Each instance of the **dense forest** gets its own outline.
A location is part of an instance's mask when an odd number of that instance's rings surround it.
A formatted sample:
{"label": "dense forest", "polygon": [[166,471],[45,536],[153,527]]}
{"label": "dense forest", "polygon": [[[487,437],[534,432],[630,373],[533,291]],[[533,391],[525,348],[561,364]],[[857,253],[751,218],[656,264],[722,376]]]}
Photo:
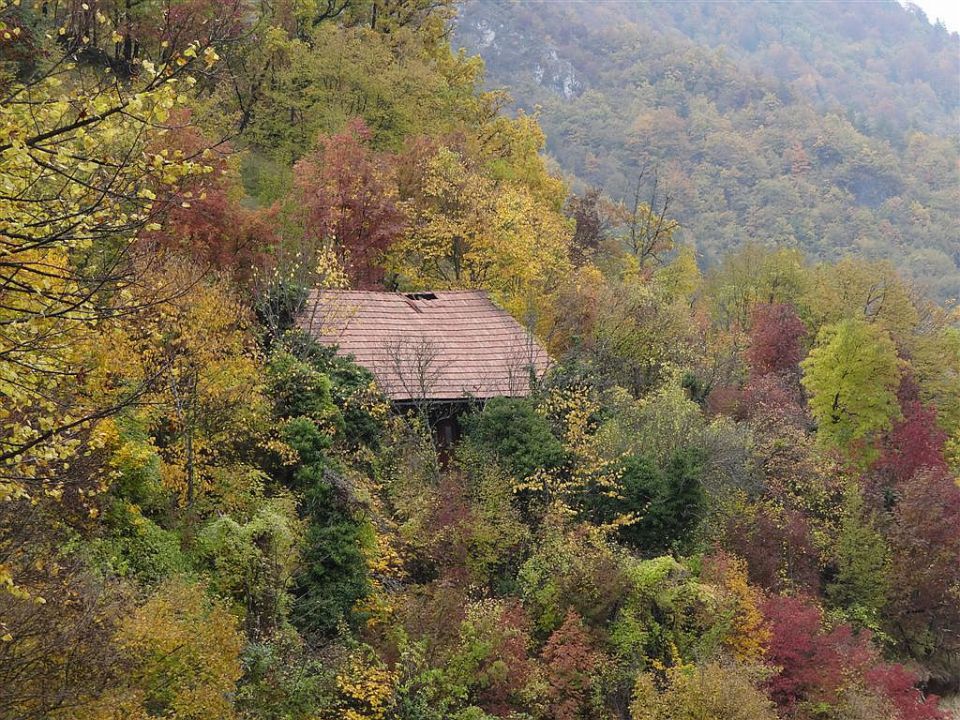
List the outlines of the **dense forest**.
{"label": "dense forest", "polygon": [[[450,45],[456,5],[436,0],[0,0],[0,719],[252,720],[947,720],[960,676],[960,315],[941,298],[956,288],[954,141],[938,134],[956,106],[951,37],[933,27],[916,50],[910,15],[863,5],[879,19],[861,47],[886,59],[871,71],[876,88],[845,74],[852,57],[831,38],[855,31],[834,17],[824,38],[805,37],[818,58],[811,87],[742,72],[748,58],[684,44],[687,65],[703,67],[703,92],[690,95],[691,73],[674,71],[680,8],[659,7],[650,26],[625,17],[618,32],[605,29],[605,13],[629,8],[620,2],[598,9],[589,31],[557,35],[564,48],[603,32],[606,57],[593,71],[632,78],[638,132],[626,142],[602,92],[570,87],[568,130],[553,116],[512,113],[505,94],[485,89],[483,61]],[[475,403],[453,456],[439,455],[427,407],[400,412],[387,401],[371,373],[295,328],[309,288],[480,289],[537,335],[555,361],[530,395]],[[602,176],[620,174],[626,201],[561,177],[545,152],[583,157]],[[718,3],[713,26],[759,46],[771,27],[758,10],[755,28],[737,26]],[[664,77],[655,81],[625,69],[635,32]],[[784,213],[791,199],[765,209],[753,192],[790,192],[815,214]],[[886,126],[871,127],[870,106],[883,88],[905,86],[915,95],[890,91]],[[481,3],[465,11],[498,23],[506,7],[527,14],[537,5]],[[820,3],[769,10],[782,18],[838,11]],[[693,131],[709,139],[710,153],[688,152]],[[596,137],[571,132],[589,114]],[[688,148],[656,165],[668,142]]]}
{"label": "dense forest", "polygon": [[485,58],[490,86],[507,88],[521,107],[537,115],[548,137],[548,151],[566,173],[629,204],[638,191],[646,201],[654,194],[653,176],[688,241],[711,263],[748,240],[798,248],[818,258],[837,259],[848,254],[893,261],[940,300],[960,298],[960,243],[957,232],[960,101],[960,36],[929,23],[921,11],[894,2],[516,2],[483,0],[466,4],[455,40]]}

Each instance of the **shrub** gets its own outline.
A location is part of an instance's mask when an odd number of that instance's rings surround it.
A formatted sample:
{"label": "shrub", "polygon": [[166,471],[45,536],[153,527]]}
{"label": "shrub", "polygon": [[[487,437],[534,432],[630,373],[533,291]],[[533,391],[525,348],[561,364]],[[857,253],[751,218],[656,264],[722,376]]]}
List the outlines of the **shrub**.
{"label": "shrub", "polygon": [[566,456],[562,443],[552,433],[548,420],[538,412],[533,400],[525,398],[495,398],[487,402],[483,410],[467,420],[467,428],[470,439],[495,456],[504,467],[518,479],[527,478],[539,470],[549,470],[558,468],[565,462]]}

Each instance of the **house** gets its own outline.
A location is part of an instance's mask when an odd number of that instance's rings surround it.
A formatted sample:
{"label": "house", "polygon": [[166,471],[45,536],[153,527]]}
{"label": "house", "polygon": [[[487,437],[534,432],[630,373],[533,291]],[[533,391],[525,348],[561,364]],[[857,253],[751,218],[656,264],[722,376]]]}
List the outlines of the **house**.
{"label": "house", "polygon": [[314,290],[297,319],[298,326],[323,344],[336,346],[338,354],[349,357],[372,372],[386,396],[398,407],[412,407],[427,411],[441,445],[451,446],[459,434],[456,416],[472,404],[495,397],[519,397],[529,395],[533,383],[543,375],[551,360],[540,344],[514,318],[494,304],[484,291],[445,291],[406,293],[342,290]]}

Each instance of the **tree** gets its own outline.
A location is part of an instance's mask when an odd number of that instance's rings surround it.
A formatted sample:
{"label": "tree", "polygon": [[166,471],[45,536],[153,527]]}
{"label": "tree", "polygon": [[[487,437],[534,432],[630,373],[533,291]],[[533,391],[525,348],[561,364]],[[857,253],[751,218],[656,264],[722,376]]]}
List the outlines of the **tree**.
{"label": "tree", "polygon": [[659,173],[654,171],[649,202],[641,202],[645,172],[641,170],[636,181],[628,214],[626,218],[624,238],[627,249],[636,259],[641,269],[650,264],[662,264],[663,260],[662,256],[673,249],[673,237],[680,227],[679,223],[667,216],[673,198],[666,194],[661,198],[659,191]]}
{"label": "tree", "polygon": [[562,624],[550,635],[542,652],[545,679],[547,684],[546,697],[548,708],[548,717],[552,720],[578,720],[590,716],[591,692],[602,658],[594,648],[580,618],[572,609],[567,614]]}
{"label": "tree", "polygon": [[865,678],[868,684],[887,700],[897,714],[898,720],[948,720],[948,711],[939,709],[939,697],[932,695],[923,696],[917,688],[917,676],[902,665],[896,664],[879,664],[867,671]]}
{"label": "tree", "polygon": [[801,512],[795,509],[778,507],[776,503],[757,503],[735,508],[725,520],[723,535],[723,546],[746,560],[751,582],[767,590],[778,592],[793,590],[815,594],[820,588],[820,560],[815,544],[810,520]]}
{"label": "tree", "polygon": [[[31,482],[43,483],[42,461],[38,462],[53,446],[60,455],[75,446],[78,428],[103,416],[105,407],[92,407],[80,398],[86,374],[95,370],[97,354],[91,329],[98,323],[131,308],[118,305],[131,279],[128,251],[134,233],[148,223],[154,212],[151,199],[196,167],[193,163],[153,154],[160,161],[154,166],[136,129],[109,112],[113,106],[105,93],[84,99],[91,113],[107,115],[102,122],[86,129],[79,138],[68,135],[85,126],[60,125],[69,104],[49,80],[31,89],[37,99],[30,103],[11,103],[0,136],[17,139],[2,149],[0,180],[10,189],[0,208],[5,225],[0,283],[2,302],[0,322],[5,329],[0,345],[0,391],[6,399],[0,455],[12,484],[0,480],[0,492],[7,496],[23,493]],[[144,118],[140,129],[167,116],[163,105],[172,101],[173,84],[146,91],[125,111]],[[37,416],[47,417],[51,422],[37,423]],[[143,158],[125,164],[123,157]],[[105,173],[101,167],[115,167],[115,172]]]}
{"label": "tree", "polygon": [[328,476],[315,466],[307,466],[298,473],[300,481],[306,485],[302,506],[307,525],[303,543],[301,572],[295,578],[294,591],[296,598],[293,608],[293,620],[306,634],[317,637],[332,636],[341,624],[357,619],[354,609],[357,602],[369,594],[371,587],[363,550],[370,533],[358,515],[351,513]]}
{"label": "tree", "polygon": [[738,600],[717,584],[715,575],[710,584],[694,573],[691,563],[679,561],[669,555],[646,560],[623,559],[623,571],[628,581],[619,594],[616,614],[609,626],[610,643],[621,666],[630,673],[651,668],[681,666],[703,657],[715,657],[729,648],[733,637],[731,619],[738,616],[753,624],[747,615],[741,615]]}
{"label": "tree", "polygon": [[891,527],[888,532],[891,555],[890,607],[887,616],[889,630],[903,649],[940,677],[956,677],[956,669],[951,669],[949,657],[958,651],[958,633],[960,629],[960,607],[955,599],[960,583],[960,506],[960,488],[948,471],[927,468],[919,470],[914,476],[898,485]]}
{"label": "tree", "polygon": [[602,194],[602,189],[594,187],[589,189],[581,196],[571,196],[566,205],[566,213],[575,223],[574,235],[571,241],[571,253],[576,264],[580,265],[590,260],[610,238],[615,221],[617,208]]}
{"label": "tree", "polygon": [[458,644],[449,658],[444,658],[441,682],[446,695],[454,698],[465,695],[489,713],[505,716],[526,706],[525,697],[529,691],[527,687],[534,679],[537,667],[530,653],[532,642],[529,619],[520,604],[516,601],[484,600],[471,604],[459,629]]}
{"label": "tree", "polygon": [[297,520],[293,498],[282,496],[278,498],[258,498],[260,506],[248,519],[241,516],[239,521],[225,514],[209,522],[198,532],[196,553],[210,572],[212,590],[222,597],[232,598],[237,609],[241,611],[247,636],[258,639],[267,638],[274,634],[288,618],[291,602],[288,591],[299,559],[299,546],[302,541],[302,524]]}
{"label": "tree", "polygon": [[297,626],[312,636],[333,635],[340,623],[353,618],[354,604],[369,592],[370,584],[363,549],[369,535],[367,526],[355,506],[355,500],[344,486],[331,459],[331,445],[344,427],[343,415],[333,401],[331,380],[311,362],[323,362],[323,357],[299,360],[281,346],[273,353],[268,370],[268,391],[274,402],[274,413],[280,425],[279,461],[274,476],[301,495],[300,513],[305,525],[301,553],[302,561],[293,583],[295,598],[291,614]]}
{"label": "tree", "polygon": [[199,267],[229,274],[244,284],[269,267],[271,256],[280,239],[277,223],[278,208],[274,205],[252,209],[244,203],[244,191],[237,167],[242,158],[230,145],[213,141],[197,126],[193,111],[184,110],[176,113],[171,121],[176,125],[154,141],[160,152],[188,157],[202,157],[206,164],[203,173],[184,179],[181,185],[179,202],[172,202],[165,209],[158,227],[142,234],[138,247],[147,255],[159,250],[170,251],[193,259]]}
{"label": "tree", "polygon": [[756,304],[751,313],[749,345],[746,351],[746,357],[752,376],[757,377],[772,373],[785,373],[796,372],[803,355],[802,342],[807,333],[806,328],[792,305],[780,303]]}
{"label": "tree", "polygon": [[335,249],[339,260],[354,284],[363,287],[378,283],[382,278],[383,272],[380,266],[382,256],[403,233],[406,219],[398,206],[397,189],[390,156],[371,150],[372,132],[361,119],[353,119],[341,133],[319,137],[317,149],[300,160],[294,167],[297,212],[302,218],[305,233],[310,242],[319,244],[328,243]]}
{"label": "tree", "polygon": [[834,264],[826,263],[817,266],[808,302],[818,325],[839,322],[846,319],[875,324],[886,330],[898,342],[905,344],[920,319],[912,290],[889,262],[878,262],[848,257]]}
{"label": "tree", "polygon": [[917,677],[900,666],[885,664],[871,643],[870,632],[855,634],[848,625],[824,628],[821,611],[816,606],[799,598],[772,597],[764,604],[764,613],[771,624],[772,634],[766,659],[779,669],[764,685],[780,709],[797,718],[815,718],[822,712],[836,712],[844,718],[871,695],[887,716],[901,720],[941,720],[937,697],[924,697],[916,688]]}
{"label": "tree", "polygon": [[702,459],[698,450],[686,450],[675,453],[663,468],[657,468],[647,458],[635,456],[626,458],[620,478],[619,498],[606,500],[605,504],[613,506],[613,516],[630,516],[636,520],[618,529],[618,535],[621,540],[649,557],[673,550],[681,552],[691,547],[696,528],[702,518],[707,505],[705,492],[701,483]]}
{"label": "tree", "polygon": [[713,661],[702,665],[673,667],[667,673],[666,688],[658,689],[652,675],[646,673],[639,676],[635,685],[631,714],[632,720],[686,720],[691,717],[700,720],[774,720],[777,716],[772,702],[758,688],[750,668]]}
{"label": "tree", "polygon": [[[236,62],[243,70],[235,75],[231,88],[241,105],[239,124],[248,143],[284,165],[307,154],[320,134],[338,134],[351,119],[360,116],[372,131],[374,148],[398,150],[408,138],[423,134],[435,137],[461,130],[495,114],[494,96],[477,91],[483,66],[478,58],[453,53],[444,24],[432,20],[420,27],[404,27],[395,32],[372,32],[358,20],[313,23],[306,15],[326,2],[315,5],[277,6],[264,9],[266,27],[257,31],[255,42],[243,43]],[[348,10],[370,8],[372,3],[351,1]]]}
{"label": "tree", "polygon": [[840,533],[834,552],[836,569],[834,579],[826,588],[826,595],[834,605],[846,609],[848,616],[872,630],[878,629],[883,610],[888,600],[890,589],[890,549],[877,527],[876,518],[870,514],[857,487],[850,487],[847,491]]}
{"label": "tree", "polygon": [[836,703],[843,678],[841,670],[845,659],[842,653],[841,637],[832,633],[824,634],[821,627],[821,613],[819,608],[801,599],[773,596],[764,604],[763,611],[772,631],[767,657],[769,662],[779,668],[779,672],[767,681],[767,689],[778,706],[789,711],[801,703]]}
{"label": "tree", "polygon": [[517,317],[524,317],[538,291],[543,292],[559,280],[570,266],[567,255],[571,226],[558,210],[544,202],[529,183],[493,179],[469,157],[447,147],[442,147],[419,164],[421,179],[403,206],[410,220],[406,236],[395,245],[386,266],[400,281],[415,288],[489,288]]}
{"label": "tree", "polygon": [[239,659],[243,641],[235,620],[220,602],[206,597],[202,586],[172,579],[163,585],[125,620],[118,633],[117,644],[130,659],[131,665],[128,691],[119,696],[117,703],[124,713],[134,717],[188,717],[200,720],[225,720],[236,716],[230,698],[241,675]]}
{"label": "tree", "polygon": [[721,599],[720,617],[728,618],[729,629],[724,640],[724,646],[737,662],[750,663],[763,661],[770,636],[770,630],[761,611],[764,594],[759,588],[749,583],[746,563],[743,559],[720,550],[716,550],[704,557],[701,580],[718,588]]}
{"label": "tree", "polygon": [[165,486],[178,492],[183,503],[190,507],[197,497],[211,490],[212,472],[223,458],[237,458],[240,452],[230,452],[250,443],[258,425],[266,419],[266,401],[262,393],[261,364],[250,325],[252,318],[228,283],[214,278],[202,279],[197,268],[190,263],[174,260],[144,273],[140,294],[146,308],[136,316],[137,329],[125,346],[114,347],[114,362],[127,362],[128,377],[149,387],[149,401],[141,411],[157,437],[164,463],[163,471]]}
{"label": "tree", "polygon": [[[193,41],[161,53],[155,62],[131,57],[130,76],[122,82],[101,67],[75,59],[97,57],[96,42],[109,38],[112,19],[98,10],[79,10],[73,3],[46,8],[33,17],[38,35],[58,27],[63,42],[32,53],[15,73],[0,76],[0,184],[5,188],[0,203],[0,357],[0,393],[6,400],[0,433],[0,496],[15,497],[42,491],[51,464],[72,457],[90,425],[133,401],[141,387],[94,403],[85,385],[91,374],[98,372],[96,343],[111,319],[132,309],[125,291],[135,282],[131,253],[138,233],[155,228],[164,209],[178,202],[182,180],[208,171],[201,153],[190,156],[157,148],[155,142],[169,125],[172,109],[187,102],[196,78],[214,65],[218,57],[213,45],[229,31],[219,20],[205,25]],[[0,15],[2,30],[29,27],[21,12],[36,13],[4,2]],[[65,70],[73,74],[69,83],[60,76]]]}
{"label": "tree", "polygon": [[[56,547],[45,547],[44,538],[34,528],[29,548],[29,562],[18,565],[17,586],[11,587],[8,582],[0,593],[0,716],[39,720],[58,717],[85,717],[84,712],[98,718],[96,709],[103,694],[123,686],[129,667],[113,639],[130,601],[127,589],[115,580],[98,579],[91,574],[88,567],[77,559],[58,556]],[[27,524],[21,512],[16,521],[0,516],[3,523]]]}
{"label": "tree", "polygon": [[900,377],[900,368],[895,347],[888,333],[876,325],[871,325],[859,320],[846,320],[822,328],[818,334],[816,345],[801,365],[804,371],[803,384],[810,394],[810,407],[818,426],[818,437],[825,445],[837,447],[850,457],[864,451],[858,446],[873,439],[877,432],[887,429],[899,413],[896,392]]}
{"label": "tree", "polygon": [[672,297],[658,286],[645,281],[638,273],[627,270],[620,278],[604,277],[594,265],[581,268],[561,285],[554,297],[547,334],[559,351],[583,365],[595,385],[616,384],[639,396],[662,383],[679,367],[694,360],[696,340],[688,306],[683,297]]}
{"label": "tree", "polygon": [[935,409],[922,403],[919,398],[920,390],[910,375],[904,374],[898,394],[902,415],[883,436],[880,443],[879,455],[869,469],[868,478],[873,486],[884,494],[883,500],[888,501],[898,485],[908,481],[918,472],[926,468],[939,471],[946,470],[947,465],[945,457],[947,434],[937,425],[937,414]]}
{"label": "tree", "polygon": [[739,250],[725,255],[721,263],[708,276],[706,286],[712,313],[719,324],[726,329],[737,327],[745,328],[750,326],[750,311],[756,304],[797,304],[803,296],[810,282],[809,273],[803,256],[799,251],[791,249],[770,250],[753,243],[749,243]]}
{"label": "tree", "polygon": [[614,547],[585,532],[567,533],[558,521],[567,519],[550,517],[534,545],[534,551],[520,568],[517,577],[521,596],[537,631],[545,637],[561,626],[571,610],[591,626],[601,626],[613,618],[622,602],[622,596],[628,587],[628,580]]}
{"label": "tree", "polygon": [[493,455],[516,479],[522,481],[540,471],[550,471],[559,468],[566,460],[563,445],[552,432],[548,420],[538,412],[535,403],[528,399],[495,398],[486,403],[482,411],[468,421],[468,430],[471,440]]}

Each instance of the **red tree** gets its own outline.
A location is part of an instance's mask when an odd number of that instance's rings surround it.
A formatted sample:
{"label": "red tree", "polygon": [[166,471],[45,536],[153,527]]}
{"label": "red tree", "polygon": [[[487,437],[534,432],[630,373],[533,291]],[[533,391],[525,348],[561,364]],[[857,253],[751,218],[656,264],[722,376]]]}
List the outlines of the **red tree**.
{"label": "red tree", "polygon": [[868,670],[865,677],[869,685],[888,699],[898,712],[899,720],[948,720],[948,715],[939,709],[939,699],[936,695],[925,696],[916,688],[917,676],[898,663],[887,665],[881,663]]}
{"label": "red tree", "polygon": [[395,159],[390,155],[377,152],[370,147],[372,133],[360,119],[354,119],[341,134],[320,137],[317,150],[299,161],[294,168],[296,195],[308,238],[317,242],[332,242],[344,267],[355,284],[362,286],[375,286],[382,280],[383,271],[378,264],[381,255],[404,231],[405,217],[399,207],[394,169]]}
{"label": "red tree", "polygon": [[841,659],[832,645],[821,633],[821,612],[816,606],[795,598],[775,596],[767,600],[762,607],[763,613],[772,630],[766,657],[770,663],[780,668],[779,672],[768,681],[767,687],[771,697],[780,707],[790,709],[802,701],[815,701],[834,702],[842,678],[840,671]]}
{"label": "red tree", "polygon": [[600,659],[594,648],[579,616],[571,609],[560,627],[552,633],[542,652],[545,676],[548,684],[547,697],[549,708],[549,717],[553,720],[578,720],[587,717],[590,690],[594,680],[594,673]]}
{"label": "red tree", "polygon": [[960,489],[949,471],[928,468],[919,470],[911,479],[898,484],[892,522],[888,535],[891,552],[891,599],[889,612],[892,617],[892,631],[907,651],[919,660],[935,664],[960,650],[960,607],[952,590],[960,585]]}
{"label": "red tree", "polygon": [[524,688],[534,673],[534,663],[528,655],[528,649],[532,643],[530,634],[531,623],[525,611],[517,600],[506,605],[499,619],[499,632],[493,640],[490,653],[476,674],[486,681],[476,697],[480,706],[495,717],[508,716],[519,710],[522,703],[517,701]]}
{"label": "red tree", "polygon": [[753,514],[733,517],[728,521],[725,530],[724,547],[747,561],[750,582],[771,591],[781,591],[787,586],[802,588],[806,592],[815,593],[819,591],[820,579],[818,554],[811,535],[810,524],[800,511],[761,505]]}
{"label": "red tree", "polygon": [[191,198],[184,200],[186,205],[170,209],[161,231],[150,236],[161,245],[190,256],[202,266],[228,271],[241,280],[248,279],[252,269],[266,264],[269,250],[277,241],[273,219],[274,208],[256,211],[244,207],[231,198],[231,191],[226,183],[215,183],[207,189],[196,190]]}
{"label": "red tree", "polygon": [[767,683],[767,688],[773,700],[790,715],[804,717],[801,707],[808,703],[823,703],[831,705],[838,703],[842,689],[848,686],[858,686],[883,696],[897,711],[896,720],[941,720],[946,717],[938,710],[938,699],[934,696],[924,697],[916,687],[917,677],[901,666],[882,662],[868,632],[854,633],[849,625],[843,624],[829,630],[824,627],[820,608],[799,598],[772,597],[764,603],[763,612],[772,629],[766,659],[779,670]]}
{"label": "red tree", "polygon": [[752,309],[750,338],[746,356],[753,377],[774,373],[796,373],[798,364],[803,356],[802,342],[808,331],[791,304],[770,303],[757,305]]}
{"label": "red tree", "polygon": [[908,373],[901,381],[898,393],[902,414],[882,440],[880,455],[871,468],[871,479],[885,490],[889,490],[910,479],[921,469],[947,470],[944,452],[947,435],[937,424],[937,414],[935,408],[925,406],[920,399],[918,385]]}
{"label": "red tree", "polygon": [[183,113],[176,119],[178,128],[163,135],[163,147],[154,150],[181,153],[185,157],[210,166],[213,171],[199,176],[172,196],[162,196],[162,188],[156,188],[158,196],[163,197],[164,217],[160,230],[145,233],[143,239],[155,246],[189,256],[201,266],[229,272],[240,280],[247,279],[252,269],[266,264],[270,249],[278,242],[274,219],[275,208],[253,210],[246,207],[238,200],[243,191],[238,187],[239,180],[229,167],[228,159],[232,151],[228,145],[221,144],[210,150],[215,145],[191,124],[189,114]]}

